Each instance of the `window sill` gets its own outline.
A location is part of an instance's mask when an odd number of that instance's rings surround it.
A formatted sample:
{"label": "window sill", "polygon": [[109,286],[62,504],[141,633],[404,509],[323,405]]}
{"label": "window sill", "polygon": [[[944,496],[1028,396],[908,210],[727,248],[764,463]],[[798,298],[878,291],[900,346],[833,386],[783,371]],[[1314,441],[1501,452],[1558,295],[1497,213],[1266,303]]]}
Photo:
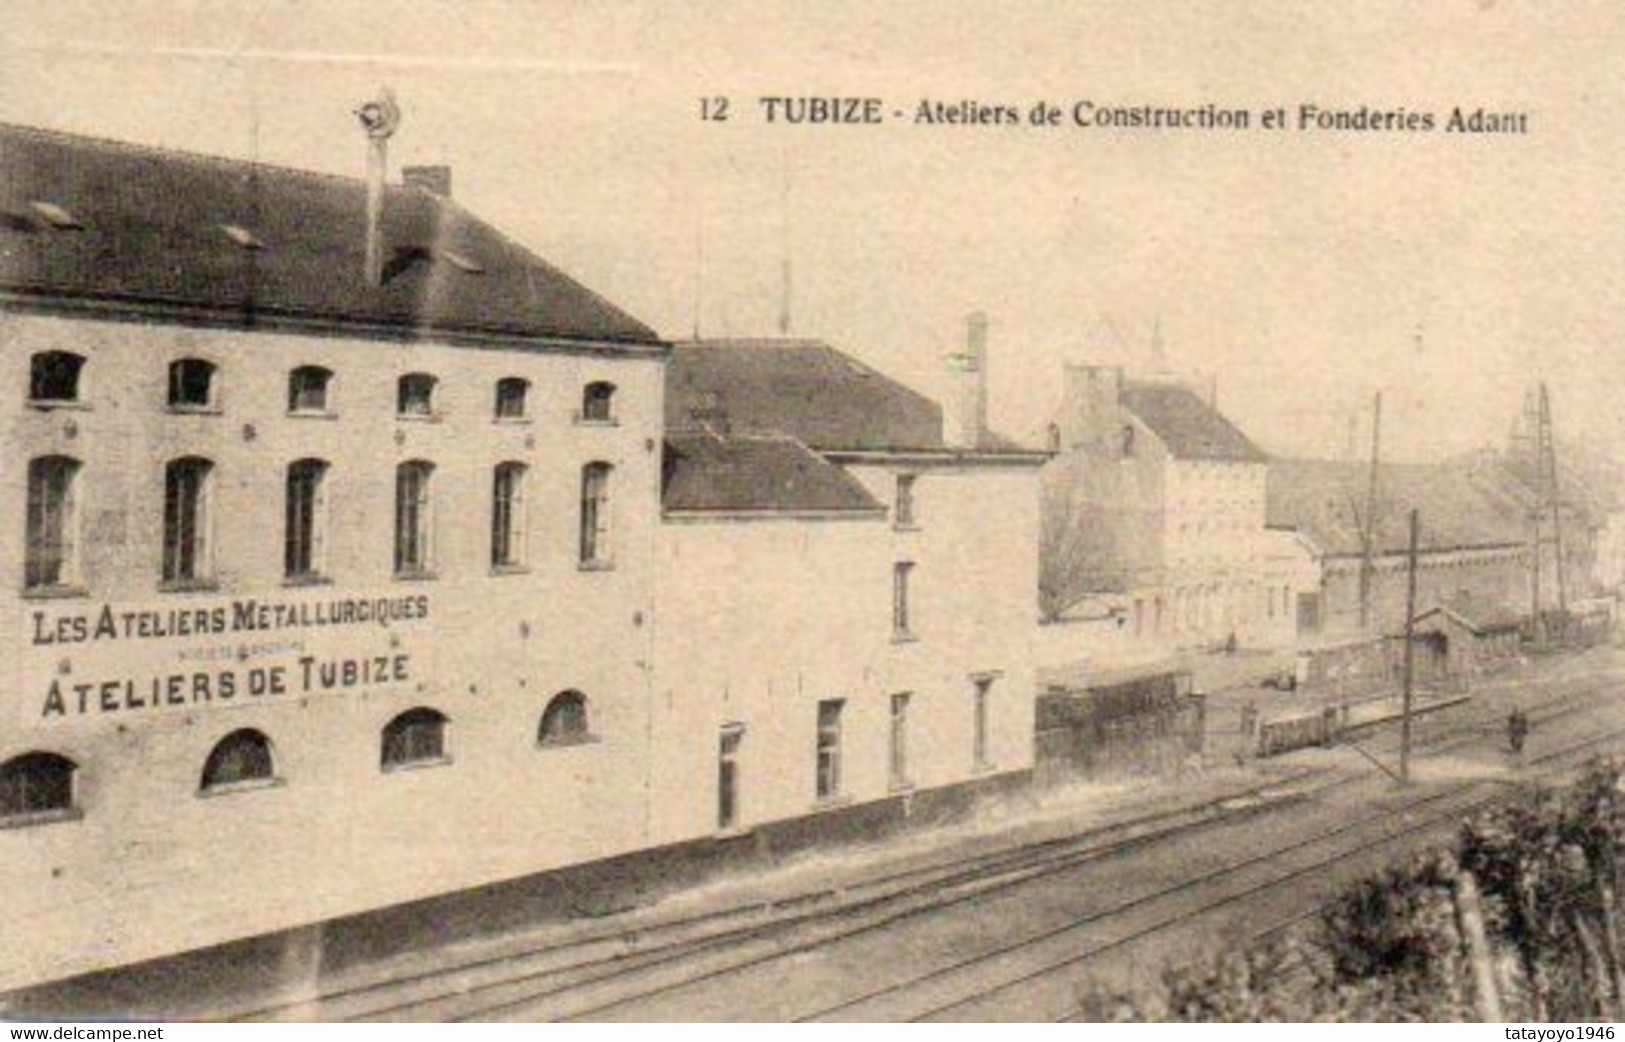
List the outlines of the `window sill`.
{"label": "window sill", "polygon": [[308,574],[286,577],[281,585],[286,588],[294,588],[328,586],[333,584],[333,578],[320,574]]}
{"label": "window sill", "polygon": [[440,577],[436,571],[425,569],[397,571],[393,575],[393,580],[400,582],[430,582],[437,581]]}
{"label": "window sill", "polygon": [[755,830],[752,826],[736,824],[721,828],[713,833],[713,839],[717,841],[729,842],[749,838],[754,834]]}
{"label": "window sill", "polygon": [[398,413],[396,417],[397,422],[410,423],[422,423],[437,424],[442,422],[442,416],[436,413],[426,414],[404,414]]}
{"label": "window sill", "polygon": [[24,600],[51,600],[83,598],[88,597],[88,589],[82,586],[73,584],[54,584],[49,586],[31,587],[24,588],[21,595]]}
{"label": "window sill", "polygon": [[904,533],[918,532],[922,529],[918,522],[911,521],[909,522],[895,522],[892,527],[895,532]]}
{"label": "window sill", "polygon": [[914,793],[917,788],[916,784],[910,780],[892,781],[887,788],[890,795],[908,795]]}
{"label": "window sill", "polygon": [[88,403],[76,400],[29,399],[25,402],[28,408],[41,412],[64,411],[91,411]]}
{"label": "window sill", "polygon": [[594,734],[589,733],[581,735],[561,737],[542,740],[538,740],[536,744],[538,750],[544,750],[594,745],[601,742],[601,738]]}
{"label": "window sill", "polygon": [[903,645],[917,643],[921,639],[919,635],[915,633],[906,631],[897,631],[892,636],[891,643],[895,645]]}
{"label": "window sill", "polygon": [[972,776],[981,776],[993,774],[998,772],[999,768],[997,764],[992,762],[983,762],[972,765]]}
{"label": "window sill", "polygon": [[30,812],[0,817],[0,830],[6,830],[48,826],[48,825],[80,821],[83,817],[83,811],[77,807]]}
{"label": "window sill", "polygon": [[196,794],[199,799],[211,799],[270,789],[282,788],[286,785],[285,779],[277,777],[262,779],[256,779],[220,784],[199,790]]}
{"label": "window sill", "polygon": [[494,577],[520,576],[530,574],[530,568],[522,564],[499,564],[491,566],[490,575]]}
{"label": "window sill", "polygon": [[158,592],[168,594],[202,593],[219,592],[220,586],[217,581],[209,579],[196,579],[194,580],[185,580],[163,581],[158,584]]}
{"label": "window sill", "polygon": [[493,418],[493,424],[500,426],[528,426],[533,425],[533,420],[528,416],[506,417],[497,416]]}
{"label": "window sill", "polygon": [[211,405],[185,405],[167,404],[164,411],[170,415],[199,416],[208,416],[217,417],[223,415],[223,411],[220,407]]}
{"label": "window sill", "polygon": [[578,414],[574,418],[574,424],[579,427],[600,428],[614,428],[620,426],[619,420],[613,418],[597,419],[584,417]]}
{"label": "window sill", "polygon": [[811,809],[811,813],[822,813],[837,810],[853,804],[854,798],[849,794],[837,794],[816,799]]}
{"label": "window sill", "polygon": [[329,410],[301,409],[289,410],[286,414],[289,419],[317,420],[338,420],[338,413]]}
{"label": "window sill", "polygon": [[449,755],[436,758],[381,765],[381,771],[386,774],[401,773],[451,766],[453,761]]}
{"label": "window sill", "polygon": [[585,572],[606,572],[615,570],[615,563],[611,560],[592,560],[578,562],[578,571]]}

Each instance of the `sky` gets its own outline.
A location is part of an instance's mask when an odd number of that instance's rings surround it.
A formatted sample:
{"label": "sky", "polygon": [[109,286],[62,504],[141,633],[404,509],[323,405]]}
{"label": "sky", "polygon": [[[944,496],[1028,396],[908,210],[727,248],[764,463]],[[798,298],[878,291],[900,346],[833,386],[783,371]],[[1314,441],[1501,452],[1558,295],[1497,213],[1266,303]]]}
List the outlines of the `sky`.
{"label": "sky", "polygon": [[[933,395],[945,389],[944,355],[958,347],[969,311],[990,316],[992,419],[1010,434],[1035,438],[1055,403],[1064,362],[1147,365],[1155,329],[1172,368],[1217,372],[1220,406],[1269,450],[1341,455],[1354,416],[1364,445],[1372,393],[1382,390],[1385,454],[1426,460],[1501,441],[1535,380],[1550,382],[1559,434],[1624,447],[1625,208],[1619,172],[1625,159],[1625,8],[1609,3],[1484,0],[1208,3],[622,3],[98,2],[8,0],[8,31],[0,46],[0,120],[361,176],[366,146],[351,111],[387,83],[404,111],[390,163],[447,162],[461,203],[669,337],[774,335],[779,327],[782,258],[792,258],[792,332],[822,338]],[[1446,114],[1453,105],[1529,113],[1528,135],[1487,137],[1343,132],[1141,133],[1075,128],[766,125],[754,100],[765,95],[879,96],[889,113],[927,99],[1013,105],[1074,102],[1402,108]],[[728,96],[735,119],[701,121],[701,97]]]}

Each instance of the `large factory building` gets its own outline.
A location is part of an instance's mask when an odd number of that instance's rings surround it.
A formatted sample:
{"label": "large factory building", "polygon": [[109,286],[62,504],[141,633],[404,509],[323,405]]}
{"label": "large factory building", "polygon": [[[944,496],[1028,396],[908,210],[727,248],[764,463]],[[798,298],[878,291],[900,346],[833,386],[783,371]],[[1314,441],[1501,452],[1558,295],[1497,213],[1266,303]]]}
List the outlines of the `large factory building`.
{"label": "large factory building", "polygon": [[[0,129],[0,532],[0,647],[0,920],[5,922],[0,991],[595,862],[778,827],[817,831],[835,816],[1022,777],[1031,765],[1031,634],[1037,546],[1035,456],[984,439],[920,398],[830,349],[701,344],[672,349],[651,331],[460,208],[444,170],[414,171],[384,194],[381,224],[369,225],[364,182],[7,126]],[[880,425],[819,434],[761,406],[801,401],[801,417],[866,414]]]}

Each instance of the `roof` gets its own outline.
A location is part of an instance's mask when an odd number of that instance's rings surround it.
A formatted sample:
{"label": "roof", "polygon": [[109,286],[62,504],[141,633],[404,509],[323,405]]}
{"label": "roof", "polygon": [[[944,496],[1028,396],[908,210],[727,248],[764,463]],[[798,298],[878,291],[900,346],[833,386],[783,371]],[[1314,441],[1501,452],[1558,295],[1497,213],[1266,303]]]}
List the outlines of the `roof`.
{"label": "roof", "polygon": [[695,413],[722,408],[732,429],[748,432],[774,432],[790,436],[818,450],[942,450],[942,410],[935,402],[822,342],[810,340],[719,340],[675,344],[667,367],[666,418],[668,429],[693,426]]}
{"label": "roof", "polygon": [[1480,634],[1506,631],[1521,628],[1523,617],[1505,606],[1474,595],[1466,591],[1462,591],[1418,613],[1418,621],[1437,612],[1450,616],[1473,633]]}
{"label": "roof", "polygon": [[[1411,508],[1420,511],[1420,548],[1431,551],[1522,544],[1528,537],[1521,506],[1485,487],[1463,468],[1441,464],[1384,464],[1379,467],[1378,552],[1386,554],[1402,553],[1408,548],[1408,515]],[[1272,526],[1296,528],[1328,555],[1361,554],[1363,547],[1360,519],[1364,517],[1370,466],[1363,462],[1276,458],[1270,461],[1267,480],[1267,523]]]}
{"label": "roof", "polygon": [[1200,461],[1263,462],[1268,458],[1244,433],[1202,398],[1185,387],[1169,384],[1133,380],[1124,386],[1122,400],[1126,408],[1155,433],[1175,458]]}
{"label": "roof", "polygon": [[667,433],[663,473],[663,507],[667,513],[771,514],[851,514],[861,516],[884,515],[885,509],[858,481],[838,465],[829,462],[794,439],[779,435],[718,434],[708,431],[680,431]]}
{"label": "roof", "polygon": [[365,185],[361,180],[0,124],[0,292],[35,300],[130,307],[234,324],[316,323],[416,334],[461,333],[475,336],[660,346],[659,338],[645,326],[450,200],[416,187],[389,186],[384,199],[385,283],[376,288],[365,278]]}

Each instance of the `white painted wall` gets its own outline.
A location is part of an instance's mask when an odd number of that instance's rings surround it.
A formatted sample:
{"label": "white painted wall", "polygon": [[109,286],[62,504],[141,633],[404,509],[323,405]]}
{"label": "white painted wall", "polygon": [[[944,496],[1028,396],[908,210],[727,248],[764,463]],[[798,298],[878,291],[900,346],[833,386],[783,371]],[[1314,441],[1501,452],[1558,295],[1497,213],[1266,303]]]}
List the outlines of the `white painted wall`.
{"label": "white painted wall", "polygon": [[[745,725],[741,756],[744,827],[816,813],[815,738],[817,702],[843,698],[843,806],[889,795],[889,706],[893,693],[910,692],[910,782],[923,789],[1032,767],[1033,670],[1031,642],[1036,614],[1037,476],[1034,468],[915,468],[916,529],[896,530],[888,520],[670,521],[662,527],[657,622],[657,787],[654,817],[669,839],[716,828],[716,748],[723,724]],[[911,596],[916,640],[895,642],[892,627],[892,565],[901,559],[916,562]],[[989,767],[979,771],[972,759],[973,675],[995,673],[989,717]],[[863,466],[852,471],[882,502],[891,503],[897,467]]]}
{"label": "white painted wall", "polygon": [[[76,760],[81,820],[0,831],[0,988],[259,933],[635,849],[650,842],[645,811],[653,545],[657,514],[662,383],[661,362],[13,316],[0,317],[0,567],[0,760],[37,748]],[[83,681],[199,669],[199,654],[277,640],[300,645],[256,652],[247,665],[287,664],[303,652],[409,655],[411,682],[284,698],[40,722],[42,688],[55,675]],[[231,635],[34,647],[32,612],[218,607],[247,596],[281,601],[328,596],[427,596],[431,614],[421,623],[281,631],[268,641]],[[79,458],[85,597],[39,603],[21,596],[26,460],[49,452]],[[214,460],[218,593],[158,593],[163,462],[186,453]],[[282,587],[283,486],[286,463],[307,455],[330,460],[329,588],[292,591]],[[420,457],[436,462],[437,581],[402,582],[391,578],[394,461]],[[204,757],[222,735],[244,725],[262,729],[274,741],[281,786],[205,798],[197,794]],[[493,577],[488,570],[492,467],[509,458],[528,463],[528,574]],[[379,768],[379,728],[399,710],[428,704],[451,717],[449,765],[385,774]],[[576,515],[580,466],[598,458],[614,464],[615,570],[578,571]],[[87,354],[83,409],[40,411],[24,406],[30,354],[54,347]],[[219,415],[179,416],[164,411],[168,361],[192,354],[220,365]],[[551,694],[570,687],[587,693],[596,743],[539,750],[537,721]],[[285,415],[287,370],[309,362],[333,369],[335,419],[295,419]],[[440,422],[395,421],[395,376],[416,369],[440,375]],[[510,374],[531,379],[532,423],[496,424],[492,417],[494,381]],[[573,422],[583,384],[599,378],[616,382],[618,426],[584,427]]]}

